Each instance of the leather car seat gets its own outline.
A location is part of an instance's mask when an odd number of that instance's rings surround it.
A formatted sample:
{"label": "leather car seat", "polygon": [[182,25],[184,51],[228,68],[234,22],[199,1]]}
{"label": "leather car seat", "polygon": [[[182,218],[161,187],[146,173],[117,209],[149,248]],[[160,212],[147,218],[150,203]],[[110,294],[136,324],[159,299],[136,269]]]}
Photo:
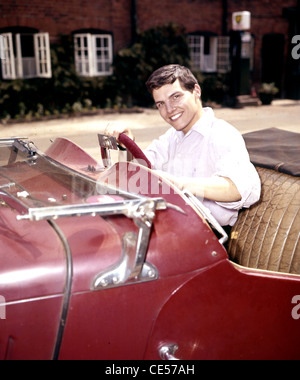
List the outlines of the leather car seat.
{"label": "leather car seat", "polygon": [[295,177],[269,169],[257,167],[262,183],[262,192],[260,201],[249,208],[241,211],[237,221],[231,232],[231,235],[228,246],[228,252],[230,259],[243,266],[260,269],[287,273],[300,274],[300,177]]}

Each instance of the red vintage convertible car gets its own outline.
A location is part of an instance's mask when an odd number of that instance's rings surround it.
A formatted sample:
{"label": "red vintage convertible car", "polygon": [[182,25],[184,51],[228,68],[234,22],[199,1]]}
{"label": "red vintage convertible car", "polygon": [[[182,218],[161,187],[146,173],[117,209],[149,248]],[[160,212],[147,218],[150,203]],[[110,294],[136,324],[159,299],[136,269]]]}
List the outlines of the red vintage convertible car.
{"label": "red vintage convertible car", "polygon": [[[0,139],[0,359],[273,359],[300,359],[300,227],[300,177],[266,168],[258,168],[263,186],[261,201],[249,209],[242,211],[228,241],[226,234],[197,198],[186,191],[181,191],[155,174],[137,146],[124,138],[124,142],[137,161],[111,164],[108,149],[117,147],[113,138],[99,136],[103,161],[99,164],[79,147],[64,139],[58,139],[42,154],[29,140],[21,138]],[[250,140],[262,141],[250,133]],[[264,142],[265,149],[272,145]]]}

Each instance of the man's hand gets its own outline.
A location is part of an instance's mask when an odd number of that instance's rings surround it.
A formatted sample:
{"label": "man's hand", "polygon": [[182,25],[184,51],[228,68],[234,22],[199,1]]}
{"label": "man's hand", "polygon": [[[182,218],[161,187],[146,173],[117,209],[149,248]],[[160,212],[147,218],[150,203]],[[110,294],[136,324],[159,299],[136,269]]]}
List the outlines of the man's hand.
{"label": "man's hand", "polygon": [[127,126],[122,123],[116,122],[109,122],[105,129],[104,134],[115,137],[119,143],[119,135],[122,133],[126,134],[128,136],[133,140],[134,140],[134,136],[131,130]]}

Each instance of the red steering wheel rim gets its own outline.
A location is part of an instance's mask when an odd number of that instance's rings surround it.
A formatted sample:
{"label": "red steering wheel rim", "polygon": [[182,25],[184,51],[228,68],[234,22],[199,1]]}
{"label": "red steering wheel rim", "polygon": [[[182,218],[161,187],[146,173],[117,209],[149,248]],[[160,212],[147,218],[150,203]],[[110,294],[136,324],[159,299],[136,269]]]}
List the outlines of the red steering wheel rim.
{"label": "red steering wheel rim", "polygon": [[126,148],[133,156],[139,163],[151,169],[151,164],[143,152],[139,147],[130,137],[123,133],[122,132],[119,136],[119,142],[125,146]]}

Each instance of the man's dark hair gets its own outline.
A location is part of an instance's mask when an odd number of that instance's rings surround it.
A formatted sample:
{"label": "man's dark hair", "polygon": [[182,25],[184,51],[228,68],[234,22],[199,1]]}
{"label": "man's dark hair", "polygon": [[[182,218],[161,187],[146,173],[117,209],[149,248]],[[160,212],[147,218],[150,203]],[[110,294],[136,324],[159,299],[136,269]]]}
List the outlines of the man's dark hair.
{"label": "man's dark hair", "polygon": [[198,82],[195,77],[192,73],[190,69],[180,65],[173,64],[171,65],[164,66],[154,71],[146,83],[148,91],[152,94],[154,90],[158,89],[167,84],[172,84],[178,79],[183,89],[193,92],[195,86]]}

